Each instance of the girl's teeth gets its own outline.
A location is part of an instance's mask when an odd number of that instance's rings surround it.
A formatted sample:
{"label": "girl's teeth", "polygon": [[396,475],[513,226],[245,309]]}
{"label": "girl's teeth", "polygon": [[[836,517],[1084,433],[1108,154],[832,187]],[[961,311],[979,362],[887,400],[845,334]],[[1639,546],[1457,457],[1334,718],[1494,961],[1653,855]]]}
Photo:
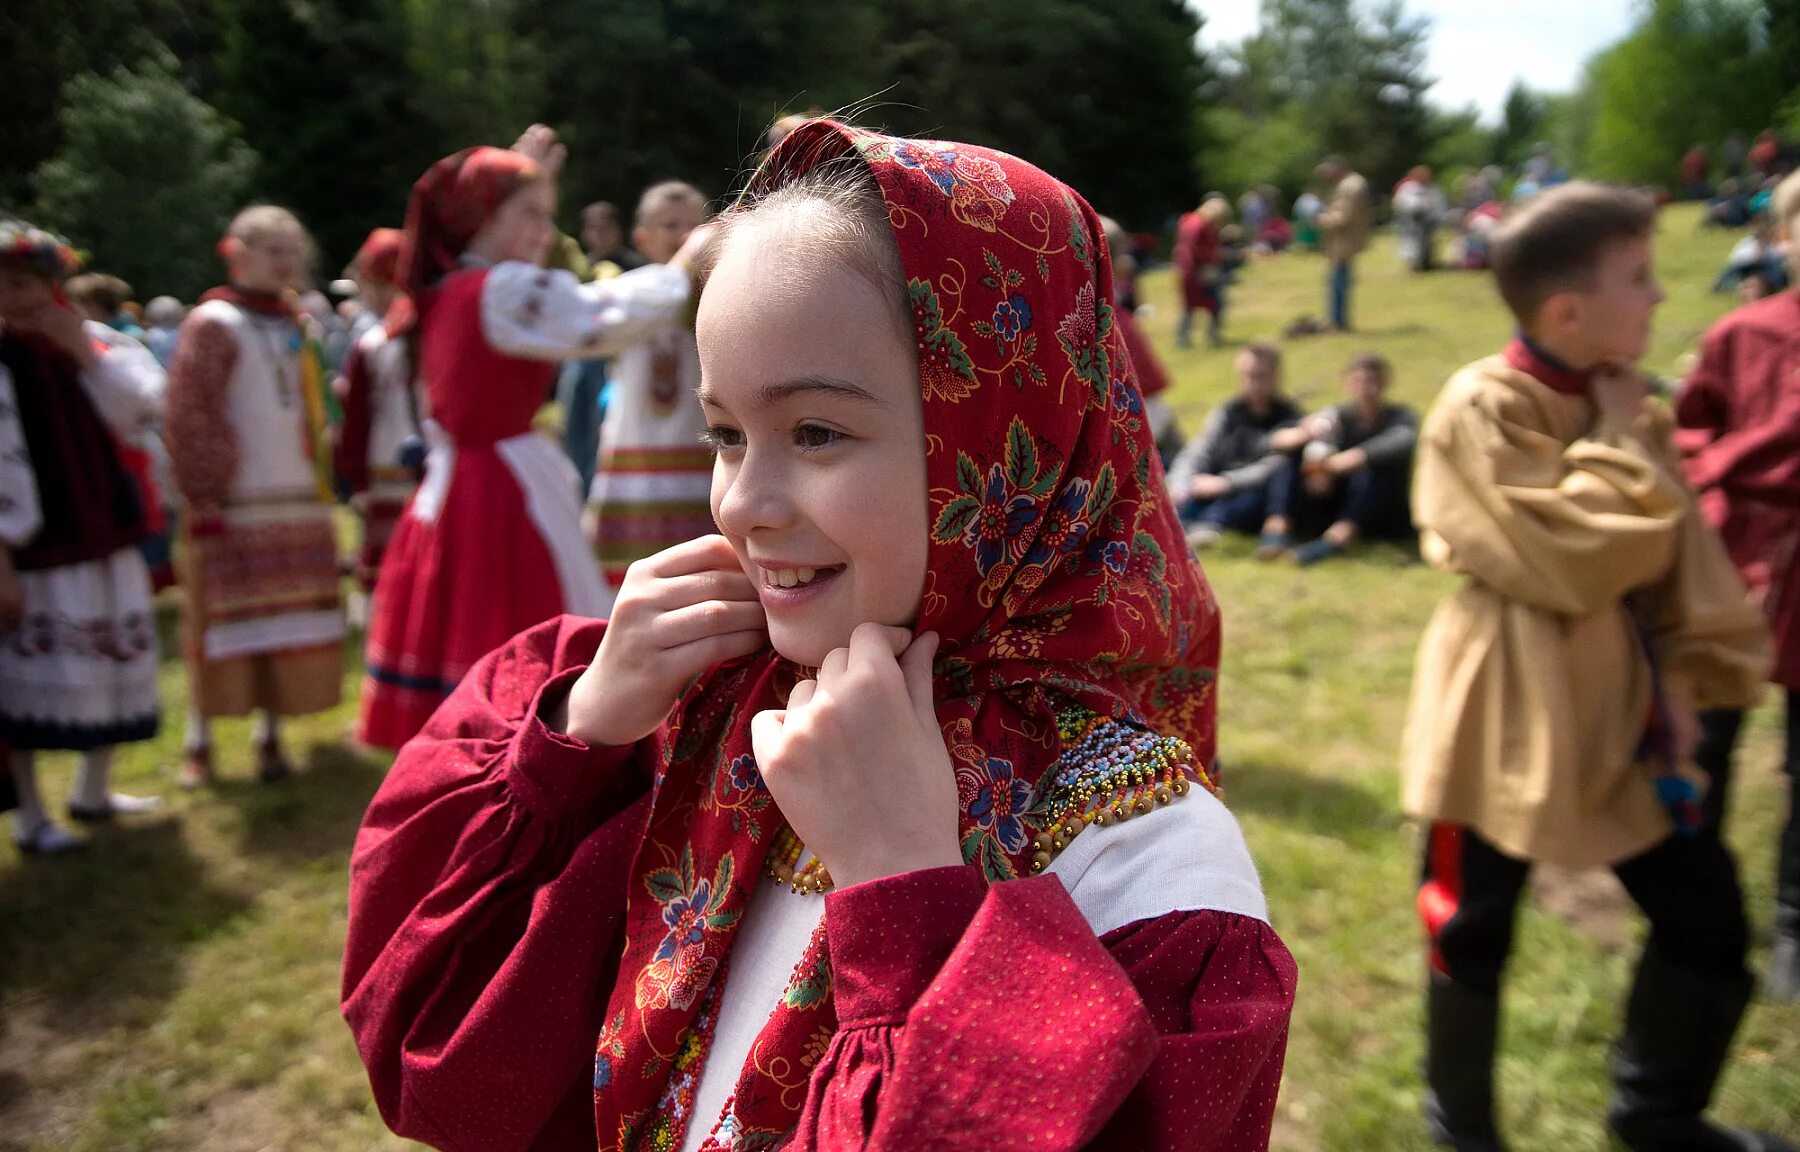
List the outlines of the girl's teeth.
{"label": "girl's teeth", "polygon": [[817,576],[817,570],[812,568],[774,570],[770,573],[769,582],[776,587],[791,588],[803,584],[809,583]]}

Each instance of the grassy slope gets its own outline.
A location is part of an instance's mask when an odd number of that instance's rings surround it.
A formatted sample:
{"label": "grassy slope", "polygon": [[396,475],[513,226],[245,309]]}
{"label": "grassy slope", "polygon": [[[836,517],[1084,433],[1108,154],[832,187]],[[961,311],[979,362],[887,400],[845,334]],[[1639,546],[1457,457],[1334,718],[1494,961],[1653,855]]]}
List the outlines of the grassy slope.
{"label": "grassy slope", "polygon": [[[381,1127],[335,1005],[347,845],[383,767],[342,747],[352,705],[292,726],[298,746],[311,746],[306,772],[280,790],[248,784],[247,726],[226,723],[218,735],[229,783],[210,796],[186,797],[168,787],[185,699],[178,666],[165,665],[164,695],[172,722],[158,741],[130,749],[121,762],[126,784],[169,796],[169,815],[102,833],[86,857],[28,865],[0,846],[0,1149],[354,1150],[400,1146]],[[1447,581],[1389,549],[1307,573],[1253,564],[1240,541],[1206,557],[1227,621],[1223,744],[1232,803],[1248,830],[1281,928],[1303,972],[1276,1144],[1289,1149],[1424,1148],[1417,1112],[1419,940],[1411,909],[1415,834],[1397,814],[1394,761],[1416,639]],[[1502,1084],[1506,1120],[1519,1148],[1600,1149],[1605,1057],[1637,932],[1601,891],[1575,926],[1560,917],[1526,911],[1509,996]],[[1414,279],[1398,271],[1385,245],[1362,263],[1357,337],[1318,337],[1288,346],[1291,389],[1311,403],[1334,397],[1336,368],[1354,351],[1375,346],[1399,365],[1398,395],[1423,406],[1448,370],[1496,346],[1508,329],[1485,280],[1455,273]],[[1800,1011],[1755,1006],[1717,1104],[1722,1115],[1800,1136]],[[1745,750],[1731,833],[1743,861],[1760,950],[1767,930],[1774,835],[1782,802],[1772,718],[1765,709]],[[1670,215],[1662,265],[1671,292],[1651,366],[1665,371],[1724,305],[1703,290],[1726,242],[1693,234],[1691,215]],[[1248,268],[1229,330],[1238,337],[1271,335],[1295,315],[1320,310],[1321,265],[1299,256]],[[1195,414],[1230,391],[1229,352],[1173,350],[1167,275],[1148,277],[1149,329],[1177,376],[1176,403]],[[46,793],[61,796],[70,761],[50,757]]]}

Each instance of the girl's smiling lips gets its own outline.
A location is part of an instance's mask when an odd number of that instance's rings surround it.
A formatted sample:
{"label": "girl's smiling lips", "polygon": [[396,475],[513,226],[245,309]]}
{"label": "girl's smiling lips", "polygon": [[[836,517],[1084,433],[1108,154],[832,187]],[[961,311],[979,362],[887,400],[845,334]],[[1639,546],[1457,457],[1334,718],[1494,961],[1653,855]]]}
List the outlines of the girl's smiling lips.
{"label": "girl's smiling lips", "polygon": [[794,607],[813,599],[844,570],[844,565],[814,565],[796,561],[780,560],[758,560],[754,562],[761,573],[757,583],[758,594],[766,607]]}

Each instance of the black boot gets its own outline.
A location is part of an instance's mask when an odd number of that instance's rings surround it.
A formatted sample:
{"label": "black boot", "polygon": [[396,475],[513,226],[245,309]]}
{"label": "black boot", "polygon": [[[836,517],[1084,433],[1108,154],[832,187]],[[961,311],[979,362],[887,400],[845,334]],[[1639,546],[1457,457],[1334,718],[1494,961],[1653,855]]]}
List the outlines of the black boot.
{"label": "black boot", "polygon": [[1434,972],[1430,978],[1427,1001],[1426,1114],[1431,1133],[1437,1144],[1465,1152],[1505,1152],[1495,1124],[1493,1082],[1498,1026],[1498,997],[1468,987]]}
{"label": "black boot", "polygon": [[1791,1145],[1772,1137],[1711,1124],[1703,1118],[1753,987],[1749,975],[1722,977],[1675,965],[1647,944],[1628,1001],[1625,1029],[1612,1058],[1616,1094],[1607,1120],[1612,1131],[1633,1152],[1795,1152]]}

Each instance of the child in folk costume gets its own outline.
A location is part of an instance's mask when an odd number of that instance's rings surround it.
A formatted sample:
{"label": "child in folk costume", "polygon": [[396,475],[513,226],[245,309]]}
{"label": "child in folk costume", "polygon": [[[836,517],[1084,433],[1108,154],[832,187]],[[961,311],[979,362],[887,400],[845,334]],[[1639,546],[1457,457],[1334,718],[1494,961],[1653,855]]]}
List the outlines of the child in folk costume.
{"label": "child in folk costume", "polygon": [[585,285],[570,272],[540,267],[554,237],[555,176],[565,154],[549,129],[533,128],[513,150],[473,147],[438,162],[415,184],[408,210],[404,287],[418,310],[409,338],[430,413],[426,474],[384,555],[369,633],[359,735],[367,744],[396,748],[412,737],[475,662],[519,631],[563,613],[591,616],[604,613],[609,600],[581,531],[577,475],[558,447],[530,426],[563,359],[612,355],[617,345],[668,324],[687,308],[690,292],[686,252],[671,252],[672,262]]}
{"label": "child in folk costume", "polygon": [[[723,226],[697,322],[719,535],[690,541],[631,567],[609,623],[561,619],[522,635],[484,661],[400,758],[368,812],[354,855],[344,1006],[389,1125],[438,1147],[909,1149],[942,1146],[1124,1149],[1263,1148],[1269,1136],[1295,978],[1236,824],[1212,790],[1218,610],[1165,495],[1108,298],[1111,278],[1096,216],[1070,189],[1013,156],[956,143],[902,140],[812,120],[777,146]],[[1020,295],[1030,321],[999,324]]]}
{"label": "child in folk costume", "polygon": [[363,593],[373,592],[385,547],[416,485],[417,460],[410,463],[402,457],[422,442],[424,401],[415,391],[405,340],[392,338],[384,321],[400,295],[398,279],[403,233],[390,227],[372,230],[352,263],[360,299],[375,320],[353,342],[345,358],[342,377],[343,422],[334,449],[334,472],[362,522],[363,535],[355,572]]}
{"label": "child in folk costume", "polygon": [[149,570],[137,548],[147,524],[142,495],[120,455],[122,444],[140,444],[161,411],[165,374],[146,348],[73,310],[58,286],[78,265],[75,255],[62,240],[22,222],[0,222],[0,582],[12,590],[1,599],[19,601],[12,621],[0,622],[0,747],[9,747],[9,769],[17,795],[14,841],[25,853],[58,853],[83,843],[50,821],[38,794],[35,757],[38,750],[65,749],[83,753],[68,806],[71,817],[89,822],[154,809],[157,801],[109,792],[113,747],[151,738],[158,728],[157,655]]}
{"label": "child in folk costume", "polygon": [[285,209],[262,204],[237,215],[219,247],[229,270],[229,284],[206,293],[184,322],[170,377],[166,441],[174,474],[187,506],[184,522],[186,611],[184,625],[192,705],[182,784],[197,788],[213,781],[211,720],[256,712],[257,775],[264,781],[280,780],[291,770],[279,742],[278,719],[329,709],[341,696],[343,624],[328,478],[321,353],[292,300],[310,259],[311,241],[297,219]]}
{"label": "child in folk costume", "polygon": [[[612,395],[600,433],[600,458],[590,491],[589,519],[600,569],[611,596],[619,587],[630,564],[671,546],[715,531],[708,506],[711,458],[699,437],[706,424],[696,395],[699,373],[694,331],[684,314],[644,332],[612,360]],[[671,180],[651,187],[641,196],[632,239],[637,251],[654,263],[667,262],[706,217],[706,198],[690,185]]]}
{"label": "child in folk costume", "polygon": [[1462,1149],[1498,1149],[1492,1083],[1500,990],[1518,901],[1534,863],[1612,868],[1650,921],[1614,1062],[1610,1129],[1631,1149],[1783,1149],[1781,1142],[1713,1125],[1702,1117],[1752,988],[1744,963],[1748,937],[1735,867],[1726,848],[1700,818],[1692,756],[1696,708],[1752,705],[1767,669],[1767,632],[1682,480],[1665,411],[1647,403],[1647,381],[1629,366],[1644,354],[1660,292],[1652,268],[1653,205],[1627,190],[1576,183],[1543,193],[1501,225],[1493,250],[1496,281],[1522,332],[1505,351],[1456,373],[1436,400],[1421,436],[1413,504],[1427,561],[1466,580],[1439,608],[1420,645],[1404,748],[1404,808],[1428,823],[1418,906],[1430,939],[1427,1042],[1428,1117],[1438,1142]]}
{"label": "child in folk costume", "polygon": [[[1700,511],[1721,534],[1735,565],[1766,613],[1774,635],[1777,660],[1771,678],[1785,693],[1785,768],[1789,778],[1789,810],[1778,854],[1777,913],[1766,990],[1773,999],[1790,1001],[1800,997],[1800,288],[1785,291],[1730,314],[1708,333],[1699,362],[1680,393],[1676,413],[1689,481],[1699,494]],[[1739,708],[1722,708],[1701,713],[1701,739],[1696,758],[1715,782],[1705,806],[1713,823],[1723,819],[1733,756],[1744,714]],[[1790,242],[1791,260],[1800,263],[1800,175],[1792,175],[1779,186],[1774,202],[1775,218]]]}

